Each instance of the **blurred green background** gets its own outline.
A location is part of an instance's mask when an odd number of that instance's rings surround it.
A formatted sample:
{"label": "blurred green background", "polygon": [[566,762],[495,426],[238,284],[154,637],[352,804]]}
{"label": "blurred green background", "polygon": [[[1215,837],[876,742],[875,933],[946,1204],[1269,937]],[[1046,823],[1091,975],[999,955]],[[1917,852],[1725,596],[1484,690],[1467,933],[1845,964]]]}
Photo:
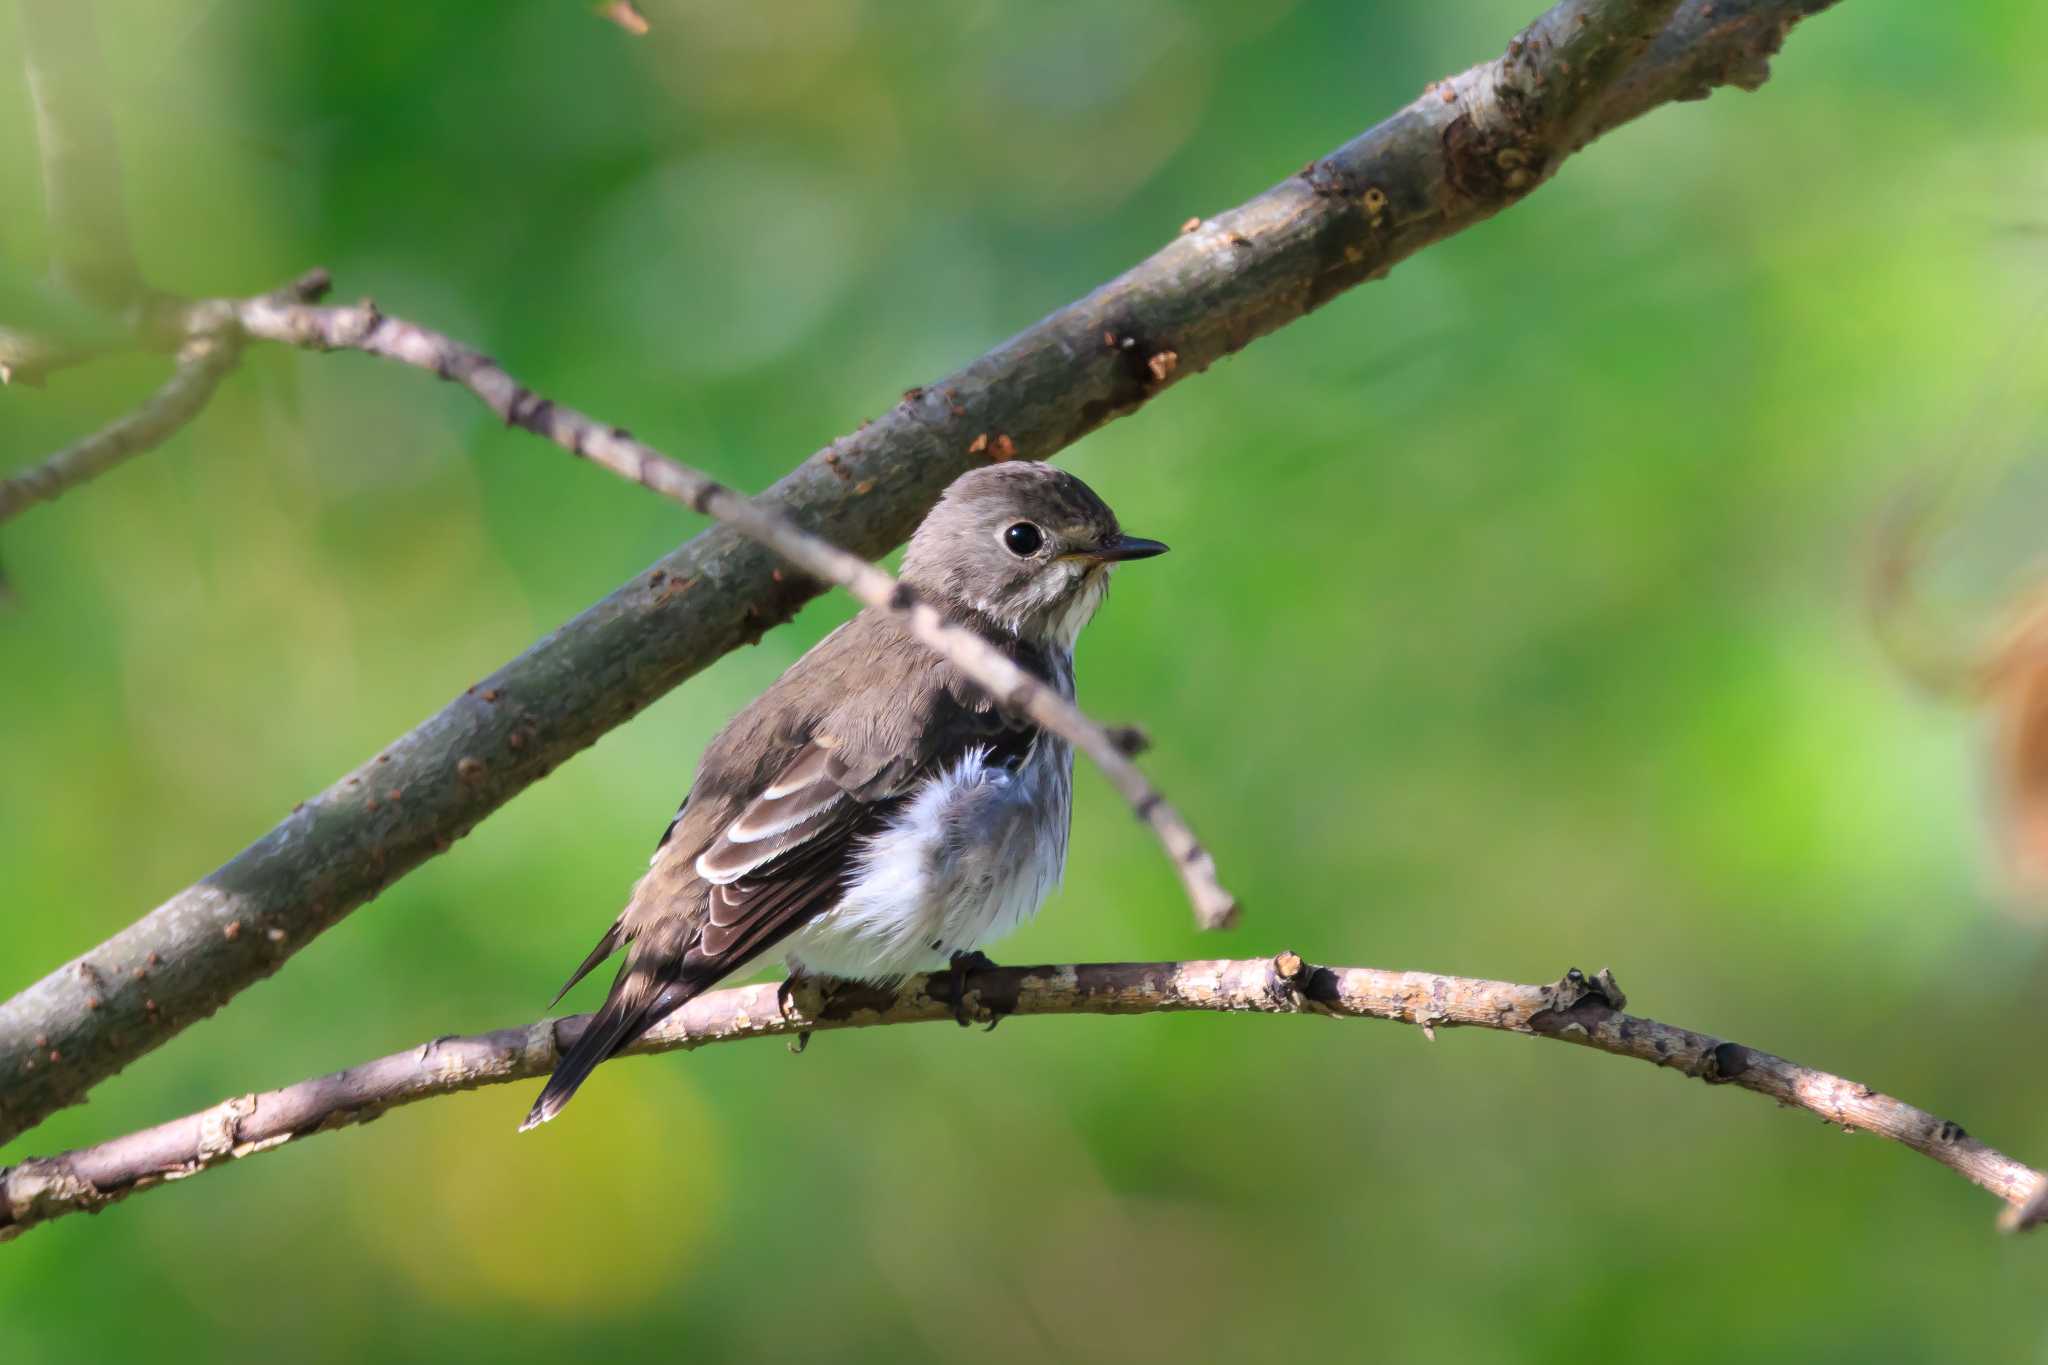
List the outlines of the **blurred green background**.
{"label": "blurred green background", "polygon": [[[1858,600],[1870,526],[1909,472],[1964,469],[1981,494],[1945,542],[1942,601],[1979,622],[2023,579],[2048,499],[1998,493],[2042,457],[2048,12],[2031,0],[1953,7],[1855,0],[1797,30],[1766,91],[1666,109],[1594,147],[1544,191],[1088,439],[1067,462],[1174,556],[1124,575],[1081,652],[1083,702],[1152,730],[1150,768],[1205,834],[1249,913],[1231,934],[1199,936],[1159,849],[1086,770],[1066,888],[999,961],[1270,954],[1531,980],[1611,965],[1641,1011],[1826,1066],[1939,1111],[2024,1159],[2048,1160],[2044,924],[2000,892],[1979,717],[1917,696],[1872,643]],[[887,1030],[625,1063],[602,1072],[562,1123],[515,1138],[529,1084],[425,1104],[0,1247],[0,1360],[152,1359],[1005,1359],[2048,1360],[2048,1243],[1998,1238],[1995,1201],[1909,1151],[1644,1066],[1514,1037],[1292,1019],[1179,1017]],[[530,382],[749,489],[931,379],[1391,112],[1431,79],[1497,53],[1534,3],[642,3],[655,31],[635,40],[573,1],[328,5],[130,0],[102,10],[138,248],[154,281],[187,292],[253,293],[325,263],[340,287],[485,346]],[[20,988],[212,868],[314,791],[699,527],[675,508],[496,425],[460,392],[366,358],[257,352],[199,422],[164,449],[7,527],[0,549],[22,602],[0,618],[0,992]],[[850,610],[834,596],[656,705],[207,1021],[6,1149],[0,1162],[88,1141],[425,1040],[531,1019],[616,909],[717,725]],[[0,393],[0,466],[18,467],[133,403],[163,372],[144,356]],[[0,15],[0,253],[20,271],[43,259],[37,174],[11,6]]]}

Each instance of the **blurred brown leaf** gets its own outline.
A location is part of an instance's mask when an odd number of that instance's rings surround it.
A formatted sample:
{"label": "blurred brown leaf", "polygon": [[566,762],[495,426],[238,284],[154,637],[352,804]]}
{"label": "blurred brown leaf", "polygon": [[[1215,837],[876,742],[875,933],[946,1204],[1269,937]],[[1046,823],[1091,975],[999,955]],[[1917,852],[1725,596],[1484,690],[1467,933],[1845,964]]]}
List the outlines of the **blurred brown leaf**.
{"label": "blurred brown leaf", "polygon": [[1874,631],[1887,657],[1906,676],[1930,693],[1986,713],[1992,725],[1987,760],[1993,805],[1991,816],[2007,892],[2030,914],[2048,914],[2048,581],[2037,580],[2016,591],[2001,610],[2005,625],[1992,634],[1953,619],[1954,609],[1935,608],[1924,591],[1932,543],[1959,515],[1952,489],[1944,490],[1936,480],[1921,480],[1903,491],[1880,526],[1871,550],[1867,597]]}
{"label": "blurred brown leaf", "polygon": [[1982,702],[1990,709],[1995,726],[1990,757],[1997,794],[2001,844],[2014,888],[2033,902],[2048,899],[2048,588],[2038,588],[2025,598],[2004,638],[1989,650],[1983,671]]}

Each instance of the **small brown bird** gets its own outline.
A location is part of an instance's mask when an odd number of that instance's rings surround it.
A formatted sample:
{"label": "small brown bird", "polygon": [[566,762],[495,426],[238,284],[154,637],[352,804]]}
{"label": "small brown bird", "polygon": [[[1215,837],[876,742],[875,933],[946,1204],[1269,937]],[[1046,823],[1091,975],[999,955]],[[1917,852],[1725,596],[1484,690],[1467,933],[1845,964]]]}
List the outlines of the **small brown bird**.
{"label": "small brown bird", "polygon": [[[604,1004],[558,1065],[521,1128],[553,1118],[595,1067],[686,1002],[780,944],[792,972],[890,985],[909,974],[980,958],[976,949],[1012,930],[1037,910],[1062,873],[1070,819],[1071,750],[1063,740],[997,708],[985,692],[911,636],[896,616],[868,608],[820,642],[725,727],[702,756],[694,784],[621,915],[570,978],[562,994],[623,945],[631,948]],[[1007,462],[975,470],[954,481],[911,538],[900,576],[931,604],[1001,647],[1017,664],[1071,699],[1074,641],[1101,601],[1114,564],[1164,553],[1166,545],[1122,534],[1116,515],[1080,479],[1043,463]]]}

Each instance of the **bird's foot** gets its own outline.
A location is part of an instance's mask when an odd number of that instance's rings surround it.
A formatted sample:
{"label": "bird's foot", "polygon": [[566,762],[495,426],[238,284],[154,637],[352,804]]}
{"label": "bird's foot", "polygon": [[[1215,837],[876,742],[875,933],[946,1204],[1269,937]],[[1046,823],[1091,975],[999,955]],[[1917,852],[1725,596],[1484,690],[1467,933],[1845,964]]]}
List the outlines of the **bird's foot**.
{"label": "bird's foot", "polygon": [[[778,984],[776,994],[778,1012],[785,1023],[795,1023],[801,1018],[817,1019],[824,1013],[836,989],[845,984],[835,978],[806,973],[792,965],[786,978]],[[791,1054],[801,1054],[808,1045],[812,1031],[806,1027],[799,1030],[790,1045]]]}
{"label": "bird's foot", "polygon": [[[971,1021],[966,995],[966,977],[971,972],[997,969],[997,964],[981,951],[954,952],[950,957],[948,974],[954,1017],[961,1027],[967,1027]],[[983,1002],[983,1008],[987,1011],[988,1021],[985,1031],[992,1031],[1003,1016],[1003,1012]]]}

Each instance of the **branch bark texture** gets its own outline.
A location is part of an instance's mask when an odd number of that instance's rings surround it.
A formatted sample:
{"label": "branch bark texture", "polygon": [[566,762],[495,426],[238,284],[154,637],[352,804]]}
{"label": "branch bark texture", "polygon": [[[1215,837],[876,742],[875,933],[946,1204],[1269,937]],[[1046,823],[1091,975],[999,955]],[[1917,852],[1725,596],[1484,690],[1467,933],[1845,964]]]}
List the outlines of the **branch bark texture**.
{"label": "branch bark texture", "polygon": [[[815,454],[756,501],[859,557],[875,557],[902,539],[950,480],[995,452],[1045,459],[1095,428],[1429,245],[1503,210],[1541,183],[1576,145],[1673,99],[1696,98],[1720,83],[1755,88],[1787,30],[1824,0],[1701,0],[1643,5],[1566,1],[1534,24],[1503,56],[1442,81],[1381,124],[1247,203],[1199,223],[1141,264]],[[293,813],[257,842],[135,924],[0,1005],[0,1142],[16,1135],[277,968],[289,955],[548,772],[693,673],[792,614],[819,584],[776,572],[780,557],[728,526],[700,535],[483,681]],[[1570,56],[1610,36],[1620,73],[1605,89]],[[1632,65],[1625,61],[1660,10],[1673,16]]]}
{"label": "branch bark texture", "polygon": [[[1535,985],[1355,967],[1317,967],[1287,952],[1270,959],[1004,968],[973,972],[964,979],[965,1007],[993,1015],[1138,1014],[1193,1011],[1371,1018],[1418,1024],[1432,1039],[1437,1028],[1469,1026],[1555,1039],[1672,1069],[1702,1081],[1745,1088],[1853,1131],[1867,1132],[1909,1146],[2005,1201],[2010,1212],[2030,1208],[2048,1178],[1971,1137],[1960,1126],[1857,1083],[1756,1049],[1624,1012],[1626,1001],[1610,973],[1569,973],[1555,984]],[[0,1170],[0,1241],[57,1217],[98,1210],[126,1196],[434,1096],[546,1075],[588,1022],[582,1015],[467,1037],[446,1038],[272,1092],[234,1097],[198,1113],[100,1144]],[[912,979],[895,992],[863,987],[753,985],[700,996],[627,1049],[634,1054],[687,1050],[717,1042],[956,1018],[950,976],[942,973]]]}

